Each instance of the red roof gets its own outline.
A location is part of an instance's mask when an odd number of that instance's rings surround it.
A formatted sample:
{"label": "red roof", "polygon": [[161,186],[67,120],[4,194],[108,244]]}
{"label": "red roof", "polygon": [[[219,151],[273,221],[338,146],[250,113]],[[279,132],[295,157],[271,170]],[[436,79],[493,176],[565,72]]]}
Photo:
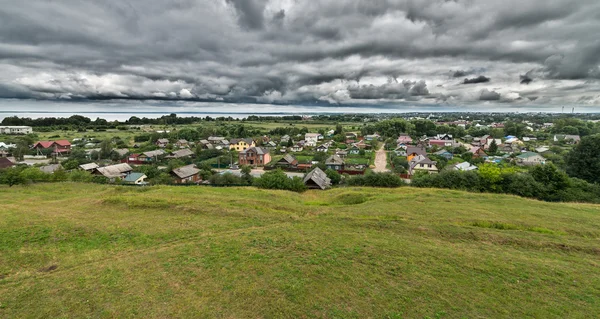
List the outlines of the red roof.
{"label": "red roof", "polygon": [[72,144],[67,140],[58,140],[56,141],[55,142],[55,143],[61,146],[69,146]]}
{"label": "red roof", "polygon": [[42,147],[43,148],[49,148],[55,143],[52,141],[39,141],[33,145],[35,146],[33,147],[38,147],[38,145]]}

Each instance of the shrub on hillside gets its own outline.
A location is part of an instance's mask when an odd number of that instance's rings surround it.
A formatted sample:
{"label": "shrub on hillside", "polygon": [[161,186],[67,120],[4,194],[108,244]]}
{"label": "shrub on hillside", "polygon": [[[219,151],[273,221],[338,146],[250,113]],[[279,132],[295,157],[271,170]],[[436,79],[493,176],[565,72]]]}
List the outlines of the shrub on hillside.
{"label": "shrub on hillside", "polygon": [[302,178],[296,177],[290,178],[280,169],[276,170],[270,171],[265,173],[259,178],[254,179],[254,185],[259,188],[270,189],[275,189],[288,190],[298,192],[304,192],[307,188],[304,184]]}
{"label": "shrub on hillside", "polygon": [[359,186],[382,187],[389,187],[387,188],[399,187],[405,185],[404,181],[398,176],[394,174],[390,173],[371,173],[373,172],[362,175],[358,175],[351,177],[346,180],[347,185],[352,186]]}

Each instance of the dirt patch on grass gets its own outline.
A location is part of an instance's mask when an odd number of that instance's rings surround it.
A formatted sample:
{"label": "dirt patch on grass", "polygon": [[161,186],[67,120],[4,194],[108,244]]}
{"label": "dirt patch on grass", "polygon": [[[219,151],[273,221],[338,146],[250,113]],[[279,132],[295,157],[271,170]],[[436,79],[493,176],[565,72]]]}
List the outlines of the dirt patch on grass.
{"label": "dirt patch on grass", "polygon": [[57,269],[58,269],[58,265],[54,264],[47,267],[44,267],[38,270],[41,272],[44,272],[45,273],[53,271]]}

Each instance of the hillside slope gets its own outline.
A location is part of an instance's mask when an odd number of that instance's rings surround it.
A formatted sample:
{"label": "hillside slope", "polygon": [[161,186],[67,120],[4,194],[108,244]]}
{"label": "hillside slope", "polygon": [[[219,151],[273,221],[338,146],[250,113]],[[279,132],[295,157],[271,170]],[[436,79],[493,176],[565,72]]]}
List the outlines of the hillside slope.
{"label": "hillside slope", "polygon": [[588,317],[600,311],[600,206],[580,204],[554,204],[501,195],[467,193],[455,191],[407,188],[393,189],[351,188],[301,194],[245,188],[161,187],[138,188],[65,183],[0,188],[0,317],[133,317],[154,318],[179,317],[398,318],[457,318]]}

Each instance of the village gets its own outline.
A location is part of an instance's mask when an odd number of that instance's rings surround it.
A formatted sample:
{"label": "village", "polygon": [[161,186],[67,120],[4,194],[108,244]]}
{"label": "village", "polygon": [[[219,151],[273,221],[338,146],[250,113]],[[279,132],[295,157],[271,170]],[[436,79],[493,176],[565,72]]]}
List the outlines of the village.
{"label": "village", "polygon": [[[254,137],[240,136],[200,136],[196,139],[188,140],[165,130],[156,130],[128,141],[117,138],[103,140],[82,136],[70,139],[38,140],[25,146],[14,144],[15,136],[35,134],[35,129],[27,126],[0,126],[0,169],[21,165],[31,166],[48,175],[60,171],[79,171],[88,173],[96,182],[132,185],[168,184],[185,185],[203,185],[218,184],[219,176],[231,175],[240,178],[244,176],[259,177],[265,173],[279,168],[290,178],[299,177],[308,188],[326,189],[336,185],[331,180],[339,182],[339,178],[330,175],[334,172],[343,178],[372,172],[396,174],[408,184],[417,174],[436,174],[443,170],[470,171],[477,170],[479,165],[487,163],[525,167],[560,161],[560,155],[582,139],[577,134],[551,134],[553,123],[536,124],[524,120],[521,136],[505,135],[505,124],[500,122],[484,123],[461,120],[449,122],[428,121],[434,132],[449,131],[444,133],[418,135],[405,132],[375,132],[380,122],[357,131],[332,123],[333,129],[284,135],[266,134]],[[491,132],[480,136],[470,136],[469,131]],[[458,132],[457,136],[447,132]],[[549,137],[541,140],[540,135]]]}

